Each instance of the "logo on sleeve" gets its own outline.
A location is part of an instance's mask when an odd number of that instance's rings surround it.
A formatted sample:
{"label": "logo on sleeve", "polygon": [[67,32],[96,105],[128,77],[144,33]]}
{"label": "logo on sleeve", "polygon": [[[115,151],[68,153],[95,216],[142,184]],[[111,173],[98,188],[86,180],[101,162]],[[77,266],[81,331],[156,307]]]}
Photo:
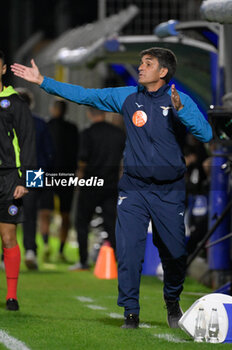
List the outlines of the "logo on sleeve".
{"label": "logo on sleeve", "polygon": [[140,127],[141,127],[145,125],[147,121],[147,116],[145,112],[143,111],[140,110],[136,111],[133,115],[132,120],[135,126]]}
{"label": "logo on sleeve", "polygon": [[163,108],[163,116],[167,116],[168,114],[168,110],[172,108],[173,107],[167,106],[169,107],[161,106],[160,107],[162,110]]}
{"label": "logo on sleeve", "polygon": [[9,108],[10,104],[11,104],[9,100],[7,99],[3,99],[2,101],[1,99],[0,106],[4,109],[5,109]]}

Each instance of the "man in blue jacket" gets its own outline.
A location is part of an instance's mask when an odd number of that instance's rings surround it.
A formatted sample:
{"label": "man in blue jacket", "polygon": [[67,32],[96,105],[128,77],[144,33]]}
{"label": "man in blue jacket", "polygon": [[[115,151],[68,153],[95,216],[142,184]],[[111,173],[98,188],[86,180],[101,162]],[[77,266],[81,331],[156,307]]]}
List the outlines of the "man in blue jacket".
{"label": "man in blue jacket", "polygon": [[139,68],[139,85],[135,87],[126,87],[99,89],[86,89],[80,86],[61,83],[41,75],[33,60],[30,68],[15,63],[12,67],[14,74],[38,85],[49,93],[57,95],[80,104],[89,105],[102,110],[121,113],[124,117],[127,133],[124,161],[124,173],[119,183],[118,215],[116,229],[119,292],[118,305],[124,307],[125,322],[122,328],[137,328],[139,324],[139,288],[148,224],[151,219],[153,227],[154,242],[158,247],[164,270],[164,299],[166,303],[168,315],[168,323],[171,328],[177,328],[182,314],[179,304],[179,297],[183,287],[186,269],[186,256],[184,218],[184,209],[185,193],[184,174],[186,169],[183,154],[181,148],[181,143],[186,127],[199,141],[208,142],[212,137],[212,129],[189,96],[176,90],[174,84],[170,87],[168,83],[176,71],[176,58],[172,51],[162,48],[152,48],[142,52]]}

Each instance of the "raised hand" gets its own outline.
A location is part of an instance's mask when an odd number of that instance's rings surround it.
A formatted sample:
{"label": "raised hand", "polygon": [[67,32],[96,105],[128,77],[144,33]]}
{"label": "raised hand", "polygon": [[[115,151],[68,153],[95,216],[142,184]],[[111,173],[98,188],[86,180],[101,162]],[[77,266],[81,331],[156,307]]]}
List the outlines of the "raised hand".
{"label": "raised hand", "polygon": [[44,79],[39,70],[33,59],[31,61],[31,67],[29,67],[16,63],[15,62],[12,66],[11,64],[11,69],[14,74],[15,75],[28,81],[36,84],[41,85]]}
{"label": "raised hand", "polygon": [[171,97],[172,103],[174,107],[177,111],[179,111],[184,107],[181,102],[180,97],[176,89],[174,84],[172,84],[171,87]]}

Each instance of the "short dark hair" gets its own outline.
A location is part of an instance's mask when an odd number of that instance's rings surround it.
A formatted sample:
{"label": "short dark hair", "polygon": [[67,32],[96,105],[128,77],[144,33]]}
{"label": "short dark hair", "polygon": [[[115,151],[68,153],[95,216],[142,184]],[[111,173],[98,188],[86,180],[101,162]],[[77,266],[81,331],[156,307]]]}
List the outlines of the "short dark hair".
{"label": "short dark hair", "polygon": [[26,88],[22,87],[17,87],[19,88],[15,88],[15,89],[19,94],[23,100],[27,103],[30,109],[33,109],[35,103],[34,98],[34,96],[32,92]]}
{"label": "short dark hair", "polygon": [[165,48],[156,47],[152,47],[141,52],[140,55],[141,59],[144,55],[149,55],[156,58],[158,60],[160,68],[166,68],[168,69],[168,73],[166,75],[163,79],[168,83],[174,75],[176,71],[177,61],[175,54],[170,50]]}
{"label": "short dark hair", "polygon": [[5,63],[5,55],[3,51],[1,49],[0,51],[0,58],[3,62],[3,66]]}
{"label": "short dark hair", "polygon": [[67,103],[63,100],[56,99],[54,102],[54,106],[59,109],[61,117],[62,116],[64,116],[67,110]]}

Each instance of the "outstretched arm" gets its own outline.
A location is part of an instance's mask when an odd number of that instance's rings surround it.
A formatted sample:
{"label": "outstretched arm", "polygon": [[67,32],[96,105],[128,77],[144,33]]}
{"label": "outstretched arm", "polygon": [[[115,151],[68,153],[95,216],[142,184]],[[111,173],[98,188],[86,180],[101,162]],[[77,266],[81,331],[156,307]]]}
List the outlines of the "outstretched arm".
{"label": "outstretched arm", "polygon": [[60,82],[50,78],[42,76],[38,68],[33,60],[31,60],[31,67],[27,67],[18,63],[14,63],[11,67],[12,72],[17,76],[26,80],[33,83],[37,84],[48,93],[65,98],[66,99],[82,105],[86,105],[91,106],[100,110],[111,112],[122,113],[122,107],[125,100],[129,95],[137,91],[137,87],[132,86],[128,87],[109,88],[101,89],[88,89],[81,86]]}
{"label": "outstretched arm", "polygon": [[15,75],[28,81],[36,84],[41,85],[43,81],[44,77],[41,74],[38,68],[33,59],[31,61],[31,67],[29,67],[16,63],[15,62],[12,66],[11,64],[11,69],[14,74]]}

